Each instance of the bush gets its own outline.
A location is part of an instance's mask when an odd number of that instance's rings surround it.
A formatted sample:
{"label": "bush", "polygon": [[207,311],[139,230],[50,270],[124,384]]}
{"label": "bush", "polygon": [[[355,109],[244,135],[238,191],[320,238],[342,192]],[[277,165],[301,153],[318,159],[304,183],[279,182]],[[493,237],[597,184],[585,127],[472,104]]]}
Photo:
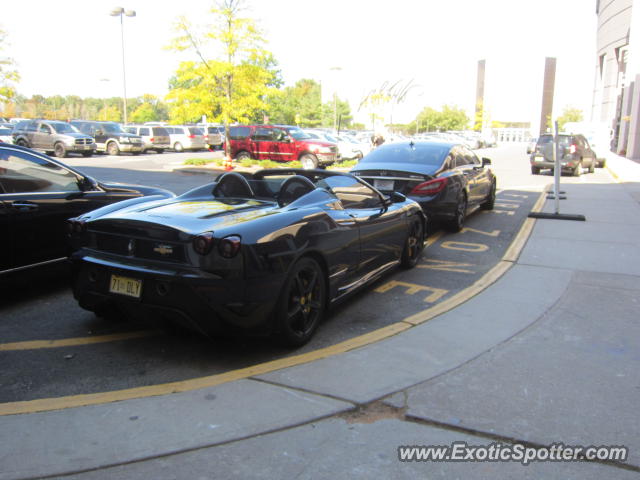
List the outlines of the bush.
{"label": "bush", "polygon": [[205,164],[216,162],[217,159],[210,159],[194,158],[192,159],[188,159],[183,163],[186,165],[191,165],[198,166],[207,165]]}
{"label": "bush", "polygon": [[336,163],[335,163],[329,167],[330,169],[339,168],[351,168],[358,164],[358,160],[354,159],[352,160],[347,160]]}

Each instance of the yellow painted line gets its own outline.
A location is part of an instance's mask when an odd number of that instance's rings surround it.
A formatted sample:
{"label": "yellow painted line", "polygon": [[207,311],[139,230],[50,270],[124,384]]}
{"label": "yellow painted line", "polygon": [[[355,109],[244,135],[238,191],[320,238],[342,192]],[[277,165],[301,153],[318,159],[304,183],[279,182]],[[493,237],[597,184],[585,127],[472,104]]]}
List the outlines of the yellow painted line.
{"label": "yellow painted line", "polygon": [[[502,260],[509,262],[516,262],[533,229],[536,219],[527,217],[524,222],[520,230],[503,256]],[[531,210],[533,212],[540,212],[546,199],[547,192],[549,187],[547,187],[542,192]]]}
{"label": "yellow painted line", "polygon": [[138,331],[134,332],[122,333],[98,336],[69,338],[65,339],[51,340],[40,340],[28,341],[0,344],[0,352],[5,351],[13,351],[70,347],[87,345],[110,342],[140,338],[161,334],[163,332],[157,331]]}
{"label": "yellow painted line", "polygon": [[448,299],[441,302],[434,306],[410,316],[402,320],[412,325],[417,325],[423,323],[452,309],[465,302],[482,291],[501,277],[513,264],[509,262],[501,261],[473,284],[454,295]]}
{"label": "yellow painted line", "polygon": [[[302,354],[259,364],[219,374],[182,381],[114,391],[7,403],[0,404],[0,416],[32,413],[101,404],[195,390],[213,386],[311,362],[343,353],[374,343],[398,334],[454,308],[479,293],[502,276],[514,263],[504,259],[473,284],[450,298],[436,305],[388,326],[325,348]],[[521,228],[513,242],[522,248],[532,229]],[[429,246],[439,239],[443,233],[439,232],[431,237],[424,245]],[[547,192],[543,192],[533,208],[540,208]],[[513,250],[517,257],[518,251]]]}
{"label": "yellow painted line", "polygon": [[[531,233],[536,220],[532,218],[527,218],[504,255],[500,262],[470,286],[434,306],[417,313],[402,320],[413,325],[417,325],[425,322],[450,310],[467,301],[482,291],[502,277],[513,265],[523,248]],[[546,187],[533,206],[532,211],[540,211],[546,199],[547,191]]]}
{"label": "yellow painted line", "polygon": [[349,351],[381,340],[395,335],[412,327],[412,325],[403,322],[399,322],[388,326],[325,348],[303,354],[263,363],[215,375],[175,382],[107,392],[14,402],[0,404],[0,416],[31,413],[107,403],[195,390],[214,386],[232,381],[268,373],[277,370],[307,363]]}
{"label": "yellow painted line", "polygon": [[424,248],[427,248],[432,245],[437,241],[443,236],[443,231],[439,231],[433,235],[429,236],[424,244]]}

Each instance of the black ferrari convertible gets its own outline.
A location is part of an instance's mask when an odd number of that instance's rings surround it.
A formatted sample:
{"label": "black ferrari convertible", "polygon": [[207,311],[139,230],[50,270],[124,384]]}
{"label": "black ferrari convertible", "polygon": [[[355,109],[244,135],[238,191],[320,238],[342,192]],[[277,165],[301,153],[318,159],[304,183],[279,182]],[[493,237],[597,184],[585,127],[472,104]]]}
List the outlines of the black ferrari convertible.
{"label": "black ferrari convertible", "polygon": [[303,345],[312,337],[329,305],[398,265],[411,269],[418,261],[422,253],[426,219],[420,206],[399,193],[382,194],[365,182],[351,175],[321,170],[274,169],[260,171],[248,176],[231,171],[219,177],[217,182],[202,186],[175,198],[164,200],[134,199],[105,207],[69,220],[69,231],[75,251],[71,258],[74,268],[74,295],[82,307],[101,315],[113,310],[138,318],[176,322],[207,335],[228,331],[270,334],[289,346]]}

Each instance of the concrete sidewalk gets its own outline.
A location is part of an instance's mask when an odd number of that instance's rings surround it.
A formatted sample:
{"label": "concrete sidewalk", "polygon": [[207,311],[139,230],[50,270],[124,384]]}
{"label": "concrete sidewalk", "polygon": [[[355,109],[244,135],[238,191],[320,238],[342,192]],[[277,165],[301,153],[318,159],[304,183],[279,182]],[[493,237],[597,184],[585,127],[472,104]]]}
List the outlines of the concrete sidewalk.
{"label": "concrete sidewalk", "polygon": [[[628,479],[640,477],[640,324],[637,313],[640,299],[640,165],[612,155],[607,164],[622,183],[562,184],[568,198],[562,202],[562,213],[584,214],[588,221],[537,220],[529,240],[512,268],[493,285],[457,308],[391,338],[340,355],[211,388],[163,396],[32,414],[0,417],[0,480],[49,477],[93,479],[328,478],[532,478]],[[399,462],[399,445],[449,445],[458,440],[477,446],[524,443],[530,446],[563,445],[624,445],[630,449],[627,462],[500,463],[490,462]],[[543,210],[552,212],[552,202],[548,200]]]}

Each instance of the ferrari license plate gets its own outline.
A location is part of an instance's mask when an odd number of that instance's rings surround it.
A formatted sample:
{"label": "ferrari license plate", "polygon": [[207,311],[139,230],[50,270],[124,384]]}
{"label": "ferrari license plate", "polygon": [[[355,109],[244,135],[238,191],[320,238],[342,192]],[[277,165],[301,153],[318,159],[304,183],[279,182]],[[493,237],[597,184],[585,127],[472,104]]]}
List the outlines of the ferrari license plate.
{"label": "ferrari license plate", "polygon": [[388,180],[374,179],[374,187],[379,190],[384,191],[391,191],[393,190],[394,184],[393,180]]}
{"label": "ferrari license plate", "polygon": [[142,284],[142,280],[133,279],[128,277],[124,277],[115,275],[111,275],[111,278],[109,290],[112,293],[116,293],[129,296],[136,298],[140,298]]}

